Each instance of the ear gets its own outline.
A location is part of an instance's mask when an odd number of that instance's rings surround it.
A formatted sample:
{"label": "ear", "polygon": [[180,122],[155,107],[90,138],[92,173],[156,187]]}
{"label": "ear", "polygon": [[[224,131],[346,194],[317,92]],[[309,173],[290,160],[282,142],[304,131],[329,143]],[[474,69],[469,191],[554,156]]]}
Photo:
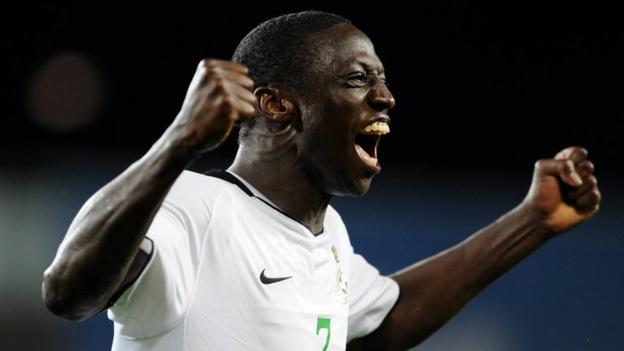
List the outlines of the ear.
{"label": "ear", "polygon": [[258,111],[259,111],[261,115],[271,121],[277,122],[281,124],[290,121],[295,115],[297,110],[295,104],[293,103],[294,97],[290,96],[285,90],[281,90],[275,87],[268,86],[270,87],[259,87],[253,92],[256,98]]}

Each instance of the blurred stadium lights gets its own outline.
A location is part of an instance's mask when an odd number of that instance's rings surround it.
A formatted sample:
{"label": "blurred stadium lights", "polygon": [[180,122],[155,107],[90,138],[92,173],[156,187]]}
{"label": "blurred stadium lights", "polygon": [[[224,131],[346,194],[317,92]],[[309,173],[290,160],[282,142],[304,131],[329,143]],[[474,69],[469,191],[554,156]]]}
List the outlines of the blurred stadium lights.
{"label": "blurred stadium lights", "polygon": [[58,132],[66,132],[78,129],[85,126],[95,119],[104,101],[103,85],[100,73],[95,64],[84,55],[73,52],[64,52],[52,56],[37,69],[32,77],[27,94],[27,106],[30,116],[37,125],[51,131]]}

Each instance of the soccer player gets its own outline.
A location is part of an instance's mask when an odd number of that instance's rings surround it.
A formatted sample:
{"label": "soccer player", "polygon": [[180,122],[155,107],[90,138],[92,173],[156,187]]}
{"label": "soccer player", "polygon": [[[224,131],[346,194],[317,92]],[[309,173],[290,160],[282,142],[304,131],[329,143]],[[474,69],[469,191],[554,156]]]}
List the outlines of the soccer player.
{"label": "soccer player", "polygon": [[[201,60],[176,119],[146,154],[89,199],[76,216],[50,267],[44,273],[43,298],[51,312],[72,320],[83,320],[105,309],[114,324],[113,350],[399,350],[418,344],[446,322],[487,285],[549,239],[590,218],[599,209],[600,195],[587,152],[581,147],[568,147],[551,159],[537,161],[528,195],[512,210],[456,246],[386,278],[354,251],[340,216],[329,204],[332,196],[365,195],[380,168],[376,151],[378,140],[390,131],[388,112],[396,103],[385,82],[384,68],[367,36],[342,17],[320,12],[305,12],[276,17],[254,28],[240,43],[231,62],[212,59]],[[184,170],[198,155],[215,148],[227,138],[236,122],[241,123],[238,153],[228,170],[200,174]]]}

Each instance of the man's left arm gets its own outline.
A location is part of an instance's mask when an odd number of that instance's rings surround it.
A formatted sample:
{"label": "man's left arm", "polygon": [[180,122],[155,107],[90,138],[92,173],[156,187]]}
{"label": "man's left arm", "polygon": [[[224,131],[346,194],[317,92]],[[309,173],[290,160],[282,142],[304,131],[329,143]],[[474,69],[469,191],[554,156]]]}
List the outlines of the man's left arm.
{"label": "man's left arm", "polygon": [[403,350],[420,343],[443,325],[485,287],[551,238],[585,221],[598,211],[601,196],[593,172],[594,166],[587,158],[587,151],[580,147],[569,147],[557,154],[554,159],[547,159],[536,162],[531,187],[523,202],[515,208],[457,245],[400,271],[391,277],[399,283],[401,294],[399,300],[381,325],[376,331],[349,344],[348,350]]}

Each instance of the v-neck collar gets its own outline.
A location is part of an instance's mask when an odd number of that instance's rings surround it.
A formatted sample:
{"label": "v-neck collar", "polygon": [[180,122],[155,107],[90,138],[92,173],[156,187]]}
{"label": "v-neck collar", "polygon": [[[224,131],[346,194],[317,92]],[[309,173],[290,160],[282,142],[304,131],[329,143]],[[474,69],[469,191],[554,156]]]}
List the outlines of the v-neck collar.
{"label": "v-neck collar", "polygon": [[254,187],[250,183],[240,176],[235,174],[232,172],[219,169],[213,169],[205,172],[205,175],[221,179],[237,186],[246,194],[249,196],[257,199],[289,219],[299,224],[309,233],[314,237],[321,237],[324,233],[324,228],[317,234],[315,234],[308,228],[300,222],[282,210]]}

